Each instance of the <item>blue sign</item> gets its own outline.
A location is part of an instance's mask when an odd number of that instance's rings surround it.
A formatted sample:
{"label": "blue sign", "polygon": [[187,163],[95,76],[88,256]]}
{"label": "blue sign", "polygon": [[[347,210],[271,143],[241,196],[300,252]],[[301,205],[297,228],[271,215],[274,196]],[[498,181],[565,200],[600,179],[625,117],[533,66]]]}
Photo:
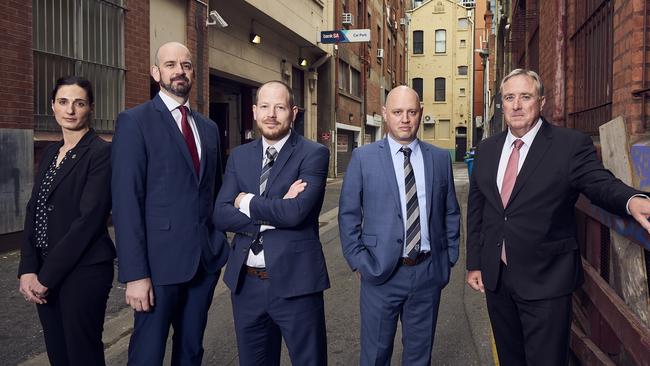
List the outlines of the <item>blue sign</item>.
{"label": "blue sign", "polygon": [[370,29],[353,29],[347,30],[321,31],[321,43],[326,44],[344,43],[367,42],[371,41],[371,34]]}

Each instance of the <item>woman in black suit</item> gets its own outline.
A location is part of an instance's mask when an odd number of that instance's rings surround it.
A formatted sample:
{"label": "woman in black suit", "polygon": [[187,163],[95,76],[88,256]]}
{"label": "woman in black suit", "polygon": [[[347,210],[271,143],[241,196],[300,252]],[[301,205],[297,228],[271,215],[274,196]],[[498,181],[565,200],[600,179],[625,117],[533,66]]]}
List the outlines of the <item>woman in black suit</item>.
{"label": "woman in black suit", "polygon": [[110,182],[110,144],[102,140],[89,126],[93,105],[92,87],[89,81],[81,77],[71,76],[56,81],[51,101],[55,119],[62,129],[63,140],[48,147],[44,153],[27,209],[24,229],[25,239],[22,246],[19,270],[20,292],[28,302],[35,303],[42,326],[49,359],[52,365],[104,365],[102,334],[106,305],[114,274],[113,261],[116,251],[107,231],[107,220],[111,207]]}

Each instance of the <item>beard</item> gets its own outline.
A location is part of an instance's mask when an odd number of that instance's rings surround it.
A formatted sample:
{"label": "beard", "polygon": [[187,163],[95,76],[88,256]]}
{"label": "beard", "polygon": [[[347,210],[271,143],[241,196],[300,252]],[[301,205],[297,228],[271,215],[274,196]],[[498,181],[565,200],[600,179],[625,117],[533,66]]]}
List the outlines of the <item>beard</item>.
{"label": "beard", "polygon": [[263,128],[259,128],[262,135],[264,137],[268,140],[275,141],[276,141],[281,139],[288,134],[290,129],[291,129],[291,124],[286,125],[288,126],[283,126],[277,129],[270,130],[270,131]]}
{"label": "beard", "polygon": [[[188,96],[191,90],[192,85],[189,79],[185,75],[181,75],[170,80],[169,84],[164,83],[162,80],[159,83],[159,85],[170,93],[176,96],[184,98]],[[185,83],[174,86],[174,81],[183,81]]]}

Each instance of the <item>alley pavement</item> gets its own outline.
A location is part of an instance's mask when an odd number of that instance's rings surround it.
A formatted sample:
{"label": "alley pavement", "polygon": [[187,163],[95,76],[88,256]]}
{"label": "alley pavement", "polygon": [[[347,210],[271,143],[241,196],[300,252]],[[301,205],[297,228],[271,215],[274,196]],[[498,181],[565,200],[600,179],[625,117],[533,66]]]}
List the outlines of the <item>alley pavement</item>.
{"label": "alley pavement", "polygon": [[[434,345],[432,365],[493,365],[491,332],[483,295],[468,288],[464,281],[465,248],[464,243],[468,175],[465,164],[453,164],[457,193],[463,216],[460,260],[452,270],[451,282],[443,291]],[[332,286],[325,294],[329,365],[357,365],[359,358],[359,280],[350,270],[341,253],[337,222],[338,202],[342,179],[328,180],[325,200],[320,218],[320,233]],[[48,365],[41,329],[34,306],[24,302],[17,290],[18,286],[16,274],[19,257],[18,250],[0,254],[0,304],[3,314],[0,320],[0,348],[4,350],[0,355],[0,365]],[[220,279],[213,299],[204,340],[204,365],[238,365],[238,358],[229,292]],[[107,365],[126,365],[129,338],[132,330],[133,312],[124,305],[124,286],[115,281],[109,300],[105,324],[104,339],[106,350]],[[392,365],[401,365],[401,334],[397,333]],[[282,357],[282,365],[291,365],[285,348]],[[169,345],[165,365],[169,364]]]}

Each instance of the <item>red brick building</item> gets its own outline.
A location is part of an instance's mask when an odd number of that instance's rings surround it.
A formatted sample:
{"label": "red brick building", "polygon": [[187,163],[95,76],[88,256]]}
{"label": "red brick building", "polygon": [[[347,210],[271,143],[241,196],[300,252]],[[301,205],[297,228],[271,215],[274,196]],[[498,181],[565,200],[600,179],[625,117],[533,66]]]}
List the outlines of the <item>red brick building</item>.
{"label": "red brick building", "polygon": [[593,135],[598,135],[598,126],[618,116],[624,116],[630,135],[638,135],[650,130],[650,106],[648,102],[650,80],[650,39],[648,17],[650,6],[648,0],[556,0],[552,1],[530,0],[497,1],[504,13],[495,15],[497,36],[495,48],[498,78],[494,87],[498,90],[498,80],[513,68],[525,67],[538,71],[546,87],[546,104],[542,114],[556,124],[578,129]]}
{"label": "red brick building", "polygon": [[404,12],[410,8],[410,1],[396,0],[335,0],[335,29],[370,29],[372,41],[365,43],[339,43],[335,51],[337,83],[335,103],[336,126],[331,130],[336,140],[336,150],[332,157],[336,163],[336,174],[344,174],[353,148],[383,138],[381,109],[387,93],[394,87],[405,83],[406,47],[407,21]]}

